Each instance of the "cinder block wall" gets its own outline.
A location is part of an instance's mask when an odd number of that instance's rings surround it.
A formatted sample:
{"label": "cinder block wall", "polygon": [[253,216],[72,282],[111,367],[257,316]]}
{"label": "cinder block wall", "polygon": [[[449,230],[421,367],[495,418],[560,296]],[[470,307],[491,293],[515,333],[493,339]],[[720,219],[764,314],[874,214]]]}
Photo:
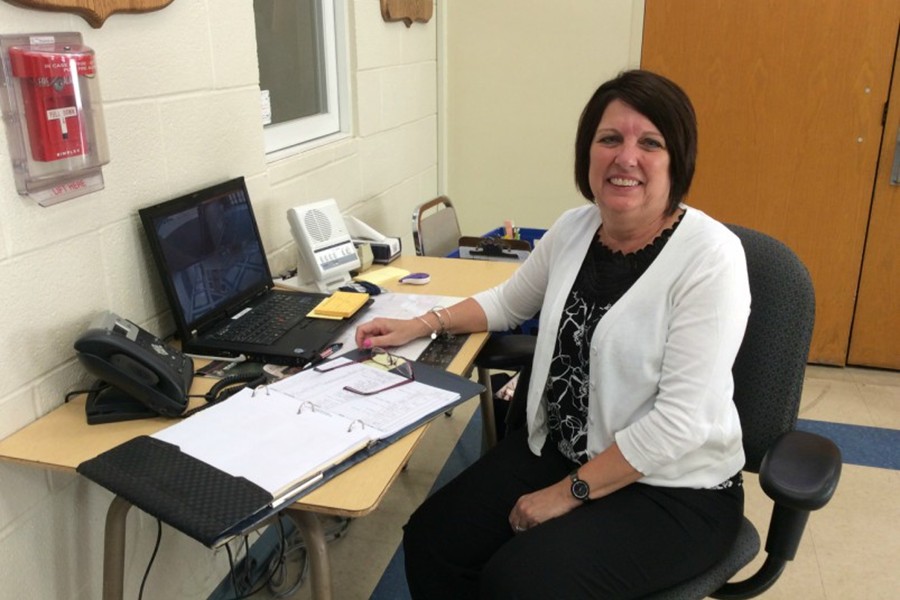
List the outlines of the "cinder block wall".
{"label": "cinder block wall", "polygon": [[[0,131],[0,436],[4,438],[61,404],[66,392],[89,383],[72,350],[72,343],[97,313],[108,308],[163,336],[174,329],[151,264],[136,210],[239,174],[246,178],[274,272],[294,264],[294,250],[285,214],[288,207],[334,197],[342,209],[403,240],[405,252],[413,251],[408,218],[416,204],[437,194],[436,18],[425,24],[383,23],[377,1],[349,0],[353,134],[345,139],[275,162],[267,162],[263,149],[252,3],[180,0],[155,13],[112,15],[99,30],[74,15],[25,9],[0,1],[0,34],[77,31],[96,53],[111,162],[103,168],[105,189],[46,209],[16,193],[5,130]],[[73,473],[54,472],[17,464],[0,464],[0,596],[22,600],[55,598],[94,599],[101,597],[103,520],[111,495]],[[228,558],[164,527],[162,547],[148,581],[147,598],[205,598],[226,573]],[[135,509],[130,513],[126,561],[126,597],[135,597],[155,541],[156,522]]]}

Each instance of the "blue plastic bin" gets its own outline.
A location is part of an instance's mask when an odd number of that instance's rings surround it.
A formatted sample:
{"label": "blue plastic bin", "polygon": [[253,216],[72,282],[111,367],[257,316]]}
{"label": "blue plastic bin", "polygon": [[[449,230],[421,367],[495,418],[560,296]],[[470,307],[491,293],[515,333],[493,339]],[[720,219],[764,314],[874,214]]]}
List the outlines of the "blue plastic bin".
{"label": "blue plastic bin", "polygon": [[[540,239],[546,232],[546,229],[532,228],[519,228],[520,239],[527,241],[533,250],[536,241]],[[502,238],[504,233],[504,227],[498,227],[482,235],[482,237],[493,238]],[[456,250],[447,255],[450,258],[459,258],[459,251]]]}
{"label": "blue plastic bin", "polygon": [[[536,242],[546,233],[546,229],[530,228],[519,228],[519,238],[528,242],[533,250]],[[538,328],[538,318],[526,320],[514,333],[524,333],[532,335],[536,335]],[[496,238],[502,238],[504,233],[504,227],[498,227],[486,233],[481,237]],[[459,251],[457,250],[449,254],[448,258],[459,258]]]}

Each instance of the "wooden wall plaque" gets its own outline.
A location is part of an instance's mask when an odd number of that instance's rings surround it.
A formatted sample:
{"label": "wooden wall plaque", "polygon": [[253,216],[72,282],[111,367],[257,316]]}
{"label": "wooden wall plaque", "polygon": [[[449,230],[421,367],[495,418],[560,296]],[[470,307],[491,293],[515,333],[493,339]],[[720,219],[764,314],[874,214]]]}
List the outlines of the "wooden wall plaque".
{"label": "wooden wall plaque", "polygon": [[433,4],[432,0],[380,0],[382,16],[384,20],[389,22],[396,21],[403,21],[408,28],[412,25],[413,21],[420,22],[427,22],[431,19],[433,12]]}
{"label": "wooden wall plaque", "polygon": [[137,13],[154,11],[164,8],[174,0],[5,0],[9,3],[18,6],[40,10],[74,13],[82,17],[94,28],[100,28],[108,16],[116,12]]}

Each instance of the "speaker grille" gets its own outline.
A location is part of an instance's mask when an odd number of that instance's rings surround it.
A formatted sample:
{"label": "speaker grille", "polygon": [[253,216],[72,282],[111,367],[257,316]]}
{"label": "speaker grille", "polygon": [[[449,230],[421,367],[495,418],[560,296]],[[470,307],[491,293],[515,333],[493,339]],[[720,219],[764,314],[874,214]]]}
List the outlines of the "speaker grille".
{"label": "speaker grille", "polygon": [[318,209],[311,209],[304,215],[304,223],[311,237],[317,242],[323,242],[329,240],[332,235],[332,229],[331,224],[326,214],[322,211]]}

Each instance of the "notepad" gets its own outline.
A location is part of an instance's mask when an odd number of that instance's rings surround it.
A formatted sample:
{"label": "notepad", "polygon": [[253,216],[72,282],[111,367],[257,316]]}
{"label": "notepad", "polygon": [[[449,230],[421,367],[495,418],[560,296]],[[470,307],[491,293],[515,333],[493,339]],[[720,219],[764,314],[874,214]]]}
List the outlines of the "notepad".
{"label": "notepad", "polygon": [[378,269],[371,269],[356,276],[355,279],[369,282],[378,285],[398,280],[402,277],[411,273],[408,270],[388,266]]}
{"label": "notepad", "polygon": [[314,317],[340,319],[352,317],[357,311],[365,305],[369,298],[369,294],[365,293],[336,291],[330,296],[321,302],[307,316]]}

